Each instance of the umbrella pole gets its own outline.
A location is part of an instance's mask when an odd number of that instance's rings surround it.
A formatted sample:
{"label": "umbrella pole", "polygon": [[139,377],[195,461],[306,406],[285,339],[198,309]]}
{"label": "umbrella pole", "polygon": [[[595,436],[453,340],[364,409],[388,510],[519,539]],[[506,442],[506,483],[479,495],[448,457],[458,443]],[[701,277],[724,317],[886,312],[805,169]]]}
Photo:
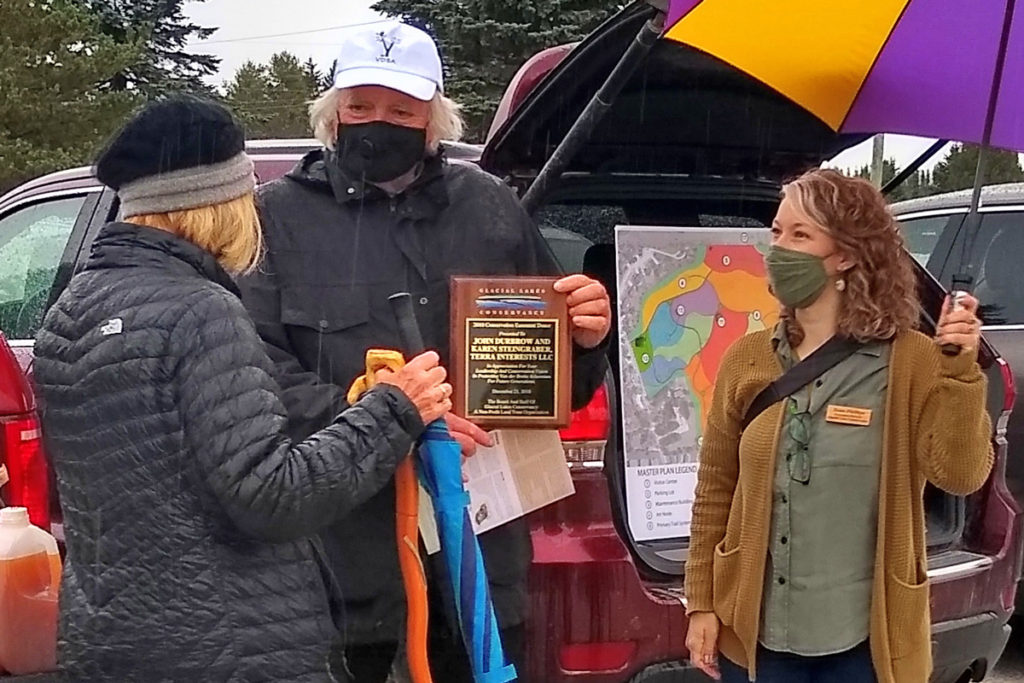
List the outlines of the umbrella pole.
{"label": "umbrella pole", "polygon": [[605,115],[611,108],[628,79],[648,54],[664,29],[665,13],[660,11],[647,22],[626,50],[603,84],[583,110],[545,164],[523,197],[522,206],[531,215],[538,207],[541,200],[565,170],[578,151],[587,141]]}
{"label": "umbrella pole", "polygon": [[[959,270],[953,275],[951,286],[955,311],[961,308],[962,297],[971,293],[974,281],[973,246],[980,230],[980,219],[979,208],[981,195],[987,173],[988,153],[1003,76],[1006,52],[1013,20],[1015,0],[1007,0],[1006,10],[996,60],[988,105],[969,211],[964,222],[964,238],[961,249]],[[946,355],[957,355],[960,350],[956,345],[947,344],[942,347],[942,352]]]}
{"label": "umbrella pole", "polygon": [[1003,76],[1007,46],[1012,25],[1015,6],[1015,0],[1007,0],[1006,9],[1000,41],[997,54],[990,94],[969,211],[965,221],[965,236],[961,253],[959,270],[953,279],[953,289],[955,294],[962,292],[969,293],[973,282],[972,248],[980,227],[979,205],[987,171],[988,153],[991,143],[991,137]]}

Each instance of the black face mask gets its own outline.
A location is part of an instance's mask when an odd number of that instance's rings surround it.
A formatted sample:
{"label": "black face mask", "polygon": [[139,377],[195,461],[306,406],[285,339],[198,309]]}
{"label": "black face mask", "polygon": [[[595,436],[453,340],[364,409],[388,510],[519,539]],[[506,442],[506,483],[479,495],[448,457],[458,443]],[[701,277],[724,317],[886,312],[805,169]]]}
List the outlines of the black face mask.
{"label": "black face mask", "polygon": [[352,178],[378,183],[394,180],[412,169],[425,156],[426,130],[401,126],[382,121],[339,126],[335,157],[338,167]]}

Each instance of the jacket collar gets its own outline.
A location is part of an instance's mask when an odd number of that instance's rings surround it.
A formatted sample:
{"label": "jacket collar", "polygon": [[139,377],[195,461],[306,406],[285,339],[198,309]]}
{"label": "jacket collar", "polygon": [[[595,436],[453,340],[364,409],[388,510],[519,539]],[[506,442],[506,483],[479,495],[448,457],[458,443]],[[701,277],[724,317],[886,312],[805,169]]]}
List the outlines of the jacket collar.
{"label": "jacket collar", "polygon": [[[370,183],[348,177],[333,161],[334,151],[322,148],[307,153],[286,177],[318,191],[332,194],[335,200],[342,205],[353,203],[386,202],[392,199],[385,191]],[[395,200],[402,203],[411,203],[414,218],[435,214],[450,203],[444,182],[438,182],[443,176],[447,163],[443,146],[437,154],[424,159],[422,172],[410,186],[395,196]]]}
{"label": "jacket collar", "polygon": [[230,276],[212,254],[183,238],[163,230],[121,222],[113,222],[104,226],[93,243],[90,256],[85,266],[87,270],[124,267],[148,267],[164,269],[184,275],[200,276],[221,286],[240,297],[239,290]]}

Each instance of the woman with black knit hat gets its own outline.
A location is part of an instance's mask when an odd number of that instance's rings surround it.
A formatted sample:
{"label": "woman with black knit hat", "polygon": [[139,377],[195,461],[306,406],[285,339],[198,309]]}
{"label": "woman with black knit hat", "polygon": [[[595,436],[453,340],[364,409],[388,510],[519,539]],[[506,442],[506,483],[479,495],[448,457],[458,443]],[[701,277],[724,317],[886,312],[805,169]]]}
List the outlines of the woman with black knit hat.
{"label": "woman with black knit hat", "polygon": [[96,239],[89,259],[47,315],[37,339],[35,373],[44,403],[43,423],[60,490],[68,549],[61,599],[59,656],[62,669],[74,681],[328,681],[326,654],[333,635],[324,582],[309,536],[377,492],[391,477],[426,423],[448,412],[450,390],[435,353],[423,354],[397,373],[381,372],[378,386],[311,438],[294,444],[284,435],[286,417],[263,345],[240,302],[230,275],[254,268],[260,255],[260,231],[253,203],[253,165],[244,152],[243,133],[224,107],[191,97],[176,97],[146,107],[117,135],[96,164],[97,178],[119,192],[123,221],[107,224]]}

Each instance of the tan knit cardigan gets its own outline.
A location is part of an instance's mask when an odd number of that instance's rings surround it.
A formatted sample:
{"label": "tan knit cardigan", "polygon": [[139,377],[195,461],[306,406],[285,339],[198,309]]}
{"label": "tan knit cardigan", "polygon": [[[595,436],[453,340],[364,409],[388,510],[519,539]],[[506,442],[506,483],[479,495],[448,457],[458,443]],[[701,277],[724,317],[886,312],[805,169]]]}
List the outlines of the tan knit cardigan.
{"label": "tan knit cardigan", "polygon": [[[923,494],[926,480],[954,495],[969,494],[982,486],[992,468],[991,423],[985,407],[986,379],[977,364],[975,353],[945,357],[930,338],[915,332],[898,335],[892,348],[885,413],[878,514],[878,532],[870,623],[870,646],[879,683],[926,683],[932,669]],[[783,372],[771,343],[771,331],[759,331],[737,341],[727,352],[718,375],[702,449],[685,580],[687,612],[715,611],[722,623],[719,647],[723,655],[750,670],[751,680],[755,678],[754,656],[758,642],[763,584],[768,548],[777,449],[784,402],[767,409],[741,433],[740,420],[757,393]],[[858,500],[842,500],[839,505],[858,505]]]}

